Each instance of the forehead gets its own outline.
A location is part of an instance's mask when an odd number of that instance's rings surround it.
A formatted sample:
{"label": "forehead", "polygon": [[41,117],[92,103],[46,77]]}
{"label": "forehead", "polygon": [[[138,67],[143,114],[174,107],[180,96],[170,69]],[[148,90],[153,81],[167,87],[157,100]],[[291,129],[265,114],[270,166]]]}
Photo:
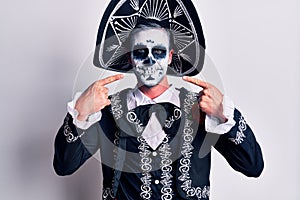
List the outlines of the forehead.
{"label": "forehead", "polygon": [[165,29],[161,28],[151,28],[147,29],[142,29],[136,30],[136,32],[132,34],[132,45],[141,44],[150,46],[154,45],[158,45],[169,46],[169,35]]}

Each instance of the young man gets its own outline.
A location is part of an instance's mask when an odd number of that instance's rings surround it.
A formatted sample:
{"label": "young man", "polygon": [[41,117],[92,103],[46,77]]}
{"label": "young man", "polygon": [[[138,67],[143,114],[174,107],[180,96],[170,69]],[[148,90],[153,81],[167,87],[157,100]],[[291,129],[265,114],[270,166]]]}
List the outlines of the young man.
{"label": "young man", "polygon": [[[110,96],[105,85],[115,81],[121,81],[123,75],[115,75],[95,82],[77,99],[70,103],[68,108],[69,112],[56,137],[55,146],[54,168],[59,175],[67,175],[73,173],[90,157],[100,148],[103,174],[103,199],[119,199],[123,200],[132,199],[209,199],[210,150],[204,154],[198,153],[206,147],[213,145],[227,160],[234,169],[248,176],[259,176],[263,168],[263,162],[260,148],[251,130],[240,113],[222,93],[213,85],[191,77],[184,76],[183,79],[199,86],[199,93],[194,93],[182,88],[176,88],[168,83],[168,71],[174,60],[174,56],[178,56],[180,51],[175,46],[174,32],[167,28],[161,20],[150,21],[142,16],[142,20],[137,20],[127,37],[121,44],[129,50],[121,56],[127,56],[128,66],[137,77],[137,86],[133,89],[127,89]],[[109,61],[114,60],[114,65],[109,65],[108,69],[113,67],[123,69],[124,63],[117,65],[116,61],[125,60],[116,57]],[[139,13],[143,13],[147,2],[140,8]],[[210,138],[217,138],[218,140],[215,145]],[[193,72],[188,69],[179,71]]]}

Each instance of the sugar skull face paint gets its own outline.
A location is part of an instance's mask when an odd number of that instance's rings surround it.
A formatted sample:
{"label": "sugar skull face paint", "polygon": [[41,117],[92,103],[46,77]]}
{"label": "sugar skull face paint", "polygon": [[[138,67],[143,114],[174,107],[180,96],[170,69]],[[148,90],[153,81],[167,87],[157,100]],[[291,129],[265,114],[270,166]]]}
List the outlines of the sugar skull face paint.
{"label": "sugar skull face paint", "polygon": [[168,65],[171,61],[172,55],[169,48],[170,44],[169,43],[170,40],[167,31],[161,28],[149,28],[144,30],[142,29],[138,30],[132,35],[131,44],[131,58],[134,70],[137,77],[140,82],[144,85],[150,87],[157,85],[166,75]]}
{"label": "sugar skull face paint", "polygon": [[[146,58],[151,58],[151,55],[148,54],[152,54],[153,58],[157,60],[166,58],[166,51],[167,51],[165,47],[163,46],[157,46],[150,49],[146,46],[144,45],[140,45],[142,46],[136,45],[132,53],[134,59],[137,60],[141,60],[149,62],[150,62],[150,60]],[[150,51],[151,49],[151,53]]]}

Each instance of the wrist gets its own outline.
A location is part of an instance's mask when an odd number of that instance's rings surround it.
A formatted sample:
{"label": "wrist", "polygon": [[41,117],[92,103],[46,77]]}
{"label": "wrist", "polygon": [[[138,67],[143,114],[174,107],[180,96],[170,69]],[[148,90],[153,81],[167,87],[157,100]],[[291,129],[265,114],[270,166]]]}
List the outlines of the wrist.
{"label": "wrist", "polygon": [[79,113],[77,117],[77,120],[82,121],[86,121],[88,119],[88,115],[81,114]]}
{"label": "wrist", "polygon": [[219,119],[221,123],[226,123],[228,121],[228,117],[227,119],[223,114]]}
{"label": "wrist", "polygon": [[217,117],[220,123],[224,123],[228,121],[228,118],[222,113],[224,112],[220,112],[216,117]]}

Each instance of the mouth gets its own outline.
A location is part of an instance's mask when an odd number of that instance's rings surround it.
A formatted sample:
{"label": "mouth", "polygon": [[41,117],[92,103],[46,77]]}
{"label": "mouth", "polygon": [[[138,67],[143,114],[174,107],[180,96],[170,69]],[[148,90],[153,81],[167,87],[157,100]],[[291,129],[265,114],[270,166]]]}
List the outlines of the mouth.
{"label": "mouth", "polygon": [[161,67],[155,66],[137,66],[137,73],[138,71],[140,75],[146,77],[148,77],[147,80],[154,80],[154,78],[152,76],[158,73],[160,73],[161,69]]}
{"label": "mouth", "polygon": [[139,66],[138,68],[137,66],[137,70],[141,75],[145,76],[149,76],[153,75],[156,71],[154,66],[144,67],[146,66]]}
{"label": "mouth", "polygon": [[155,80],[150,74],[149,77],[145,80],[150,81]]}

